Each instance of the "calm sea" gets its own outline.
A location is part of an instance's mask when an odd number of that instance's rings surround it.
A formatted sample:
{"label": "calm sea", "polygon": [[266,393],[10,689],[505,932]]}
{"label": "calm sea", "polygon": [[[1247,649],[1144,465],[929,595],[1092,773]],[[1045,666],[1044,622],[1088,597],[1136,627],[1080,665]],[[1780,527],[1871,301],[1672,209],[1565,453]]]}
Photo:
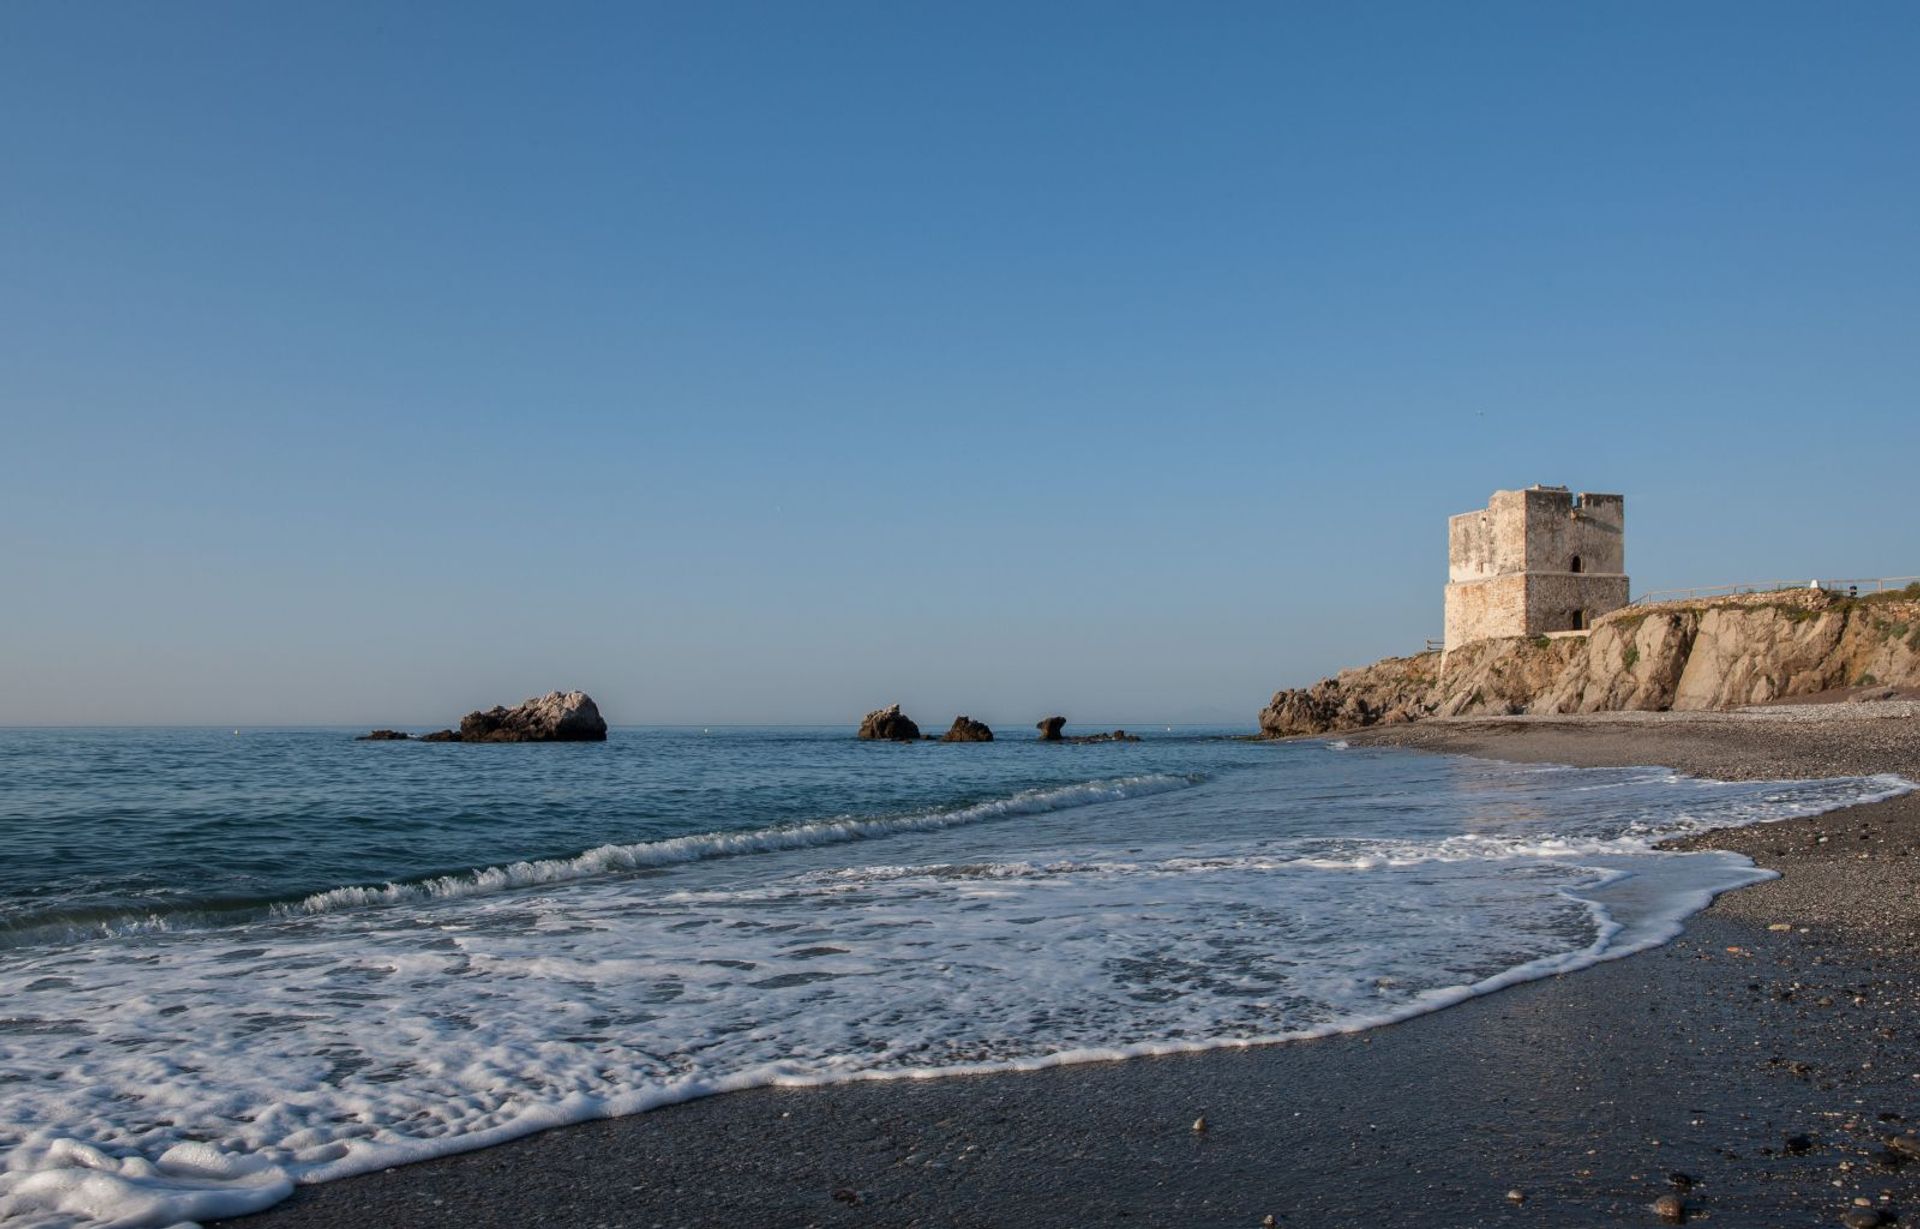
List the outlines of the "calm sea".
{"label": "calm sea", "polygon": [[1715,892],[1758,877],[1741,858],[1651,852],[1660,835],[1813,813],[1905,790],[1897,778],[1718,784],[1651,769],[1581,770],[1221,737],[1226,731],[1154,729],[1139,743],[862,744],[833,729],[616,729],[606,744],[534,746],[354,742],[345,730],[0,730],[0,1216],[28,1225],[165,1224],[262,1208],[300,1181],[318,1181],[744,1086],[1027,1067],[1362,1029],[1663,941]]}

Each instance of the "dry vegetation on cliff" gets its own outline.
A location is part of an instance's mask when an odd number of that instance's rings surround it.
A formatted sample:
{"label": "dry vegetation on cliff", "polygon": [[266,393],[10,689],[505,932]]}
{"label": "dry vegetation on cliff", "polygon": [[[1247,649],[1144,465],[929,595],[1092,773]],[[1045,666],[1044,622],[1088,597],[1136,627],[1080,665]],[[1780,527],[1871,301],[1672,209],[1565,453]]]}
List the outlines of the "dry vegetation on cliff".
{"label": "dry vegetation on cliff", "polygon": [[1263,734],[1275,737],[1319,733],[1440,716],[1725,709],[1859,686],[1920,686],[1920,584],[1897,592],[1854,598],[1811,589],[1626,607],[1600,619],[1588,636],[1496,639],[1471,643],[1453,651],[1382,660],[1301,689],[1279,691],[1259,717]]}

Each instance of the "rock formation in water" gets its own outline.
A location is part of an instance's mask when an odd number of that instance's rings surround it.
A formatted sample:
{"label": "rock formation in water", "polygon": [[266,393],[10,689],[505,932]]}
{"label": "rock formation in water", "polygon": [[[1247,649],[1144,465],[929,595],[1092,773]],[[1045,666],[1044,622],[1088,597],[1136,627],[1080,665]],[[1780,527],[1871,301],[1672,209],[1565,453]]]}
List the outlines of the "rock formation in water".
{"label": "rock formation in water", "polygon": [[1810,588],[1697,601],[1634,605],[1605,615],[1585,637],[1506,638],[1471,642],[1444,656],[1437,652],[1384,660],[1299,689],[1279,691],[1260,715],[1261,731],[1268,736],[1315,734],[1433,716],[1458,716],[1724,709],[1858,687],[1920,687],[1920,585],[1902,591],[1853,598]]}
{"label": "rock formation in water", "polygon": [[903,742],[919,740],[921,736],[919,726],[902,713],[898,704],[893,704],[884,709],[869,712],[861,723],[857,735],[859,739]]}
{"label": "rock formation in water", "polygon": [[1139,736],[1129,734],[1123,729],[1116,730],[1090,735],[1067,737],[1065,741],[1079,743],[1136,742],[1142,741]]}
{"label": "rock formation in water", "polygon": [[1066,720],[1063,716],[1049,716],[1036,723],[1036,729],[1040,730],[1039,741],[1054,742],[1064,741],[1061,732]]}
{"label": "rock formation in water", "polygon": [[512,708],[496,706],[492,709],[470,713],[460,722],[459,733],[461,742],[550,742],[605,741],[607,725],[592,699],[580,691],[554,692],[525,701]]}
{"label": "rock formation in water", "polygon": [[940,739],[944,742],[989,742],[993,740],[993,733],[986,724],[963,715],[956,718],[950,728]]}
{"label": "rock formation in water", "polygon": [[[418,742],[552,742],[605,741],[608,727],[591,698],[581,691],[555,692],[529,699],[511,709],[501,706],[471,713],[461,720],[459,731],[445,729],[421,735]],[[361,741],[407,740],[412,736],[394,730],[378,729],[357,739]]]}

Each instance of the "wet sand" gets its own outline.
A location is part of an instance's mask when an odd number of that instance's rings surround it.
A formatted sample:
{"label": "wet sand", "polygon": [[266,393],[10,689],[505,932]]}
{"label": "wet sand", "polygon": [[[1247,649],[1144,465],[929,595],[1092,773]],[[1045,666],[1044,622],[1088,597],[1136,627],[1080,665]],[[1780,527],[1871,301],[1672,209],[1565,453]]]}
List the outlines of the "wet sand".
{"label": "wet sand", "polygon": [[[1920,1171],[1886,1146],[1920,1124],[1920,860],[1920,795],[1819,817],[1712,835],[1693,844],[1739,850],[1784,877],[1722,898],[1668,946],[1578,973],[1527,984],[1385,1029],[1310,1042],[1015,1074],[739,1092],[629,1118],[557,1130],[508,1145],[299,1191],[278,1209],[229,1224],[249,1229],[344,1225],[821,1226],[1258,1226],[1268,1214],[1280,1225],[1660,1225],[1652,1201],[1680,1190],[1694,1222],[1746,1226],[1841,1224],[1842,1215],[1920,1209]],[[1756,778],[1892,772],[1920,781],[1920,719],[1813,711],[1806,719],[1538,719],[1431,722],[1349,736],[1349,742],[1594,765],[1659,763],[1702,775]]]}

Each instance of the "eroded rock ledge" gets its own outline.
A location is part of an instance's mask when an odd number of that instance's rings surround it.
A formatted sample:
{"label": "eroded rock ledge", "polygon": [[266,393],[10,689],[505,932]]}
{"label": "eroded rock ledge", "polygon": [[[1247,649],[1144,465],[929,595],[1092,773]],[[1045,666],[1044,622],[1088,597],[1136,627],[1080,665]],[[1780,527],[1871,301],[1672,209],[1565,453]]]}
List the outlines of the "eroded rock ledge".
{"label": "eroded rock ledge", "polygon": [[1587,637],[1508,638],[1471,643],[1443,656],[1438,652],[1381,660],[1304,688],[1278,691],[1258,719],[1263,734],[1273,737],[1312,734],[1417,720],[1425,717],[1726,709],[1848,688],[1920,686],[1920,585],[1899,592],[1852,598],[1812,589],[1627,607],[1601,618]]}

